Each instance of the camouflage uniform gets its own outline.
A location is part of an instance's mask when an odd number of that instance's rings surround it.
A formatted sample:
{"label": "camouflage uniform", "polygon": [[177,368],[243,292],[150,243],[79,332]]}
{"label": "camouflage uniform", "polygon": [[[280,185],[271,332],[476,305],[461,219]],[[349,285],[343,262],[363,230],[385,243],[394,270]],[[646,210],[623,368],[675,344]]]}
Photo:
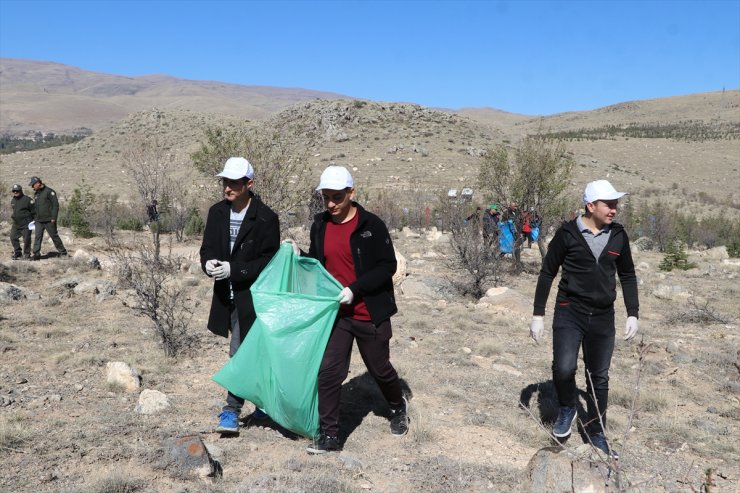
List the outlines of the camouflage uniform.
{"label": "camouflage uniform", "polygon": [[36,225],[35,230],[36,231],[33,248],[33,254],[35,259],[39,258],[44,231],[46,230],[51,238],[58,252],[62,256],[66,256],[67,252],[61,239],[58,234],[56,222],[59,210],[59,205],[57,196],[55,191],[47,186],[44,185],[35,191],[35,196],[34,200],[35,206]]}
{"label": "camouflage uniform", "polygon": [[[31,198],[23,194],[19,186],[14,186],[12,191],[20,191],[20,195],[12,197],[11,204],[12,213],[11,218],[12,222],[10,238],[14,251],[13,256],[14,260],[23,256],[29,258],[31,254],[31,232],[28,228],[29,223],[34,220],[34,205]],[[21,249],[20,238],[23,238],[23,249]]]}

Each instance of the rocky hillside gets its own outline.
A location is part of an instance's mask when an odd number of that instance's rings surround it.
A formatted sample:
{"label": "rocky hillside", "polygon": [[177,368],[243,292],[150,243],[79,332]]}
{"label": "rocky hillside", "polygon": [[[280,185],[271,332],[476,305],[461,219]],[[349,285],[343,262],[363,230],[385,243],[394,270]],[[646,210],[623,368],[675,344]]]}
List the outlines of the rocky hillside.
{"label": "rocky hillside", "polygon": [[[597,177],[606,177],[641,201],[660,197],[675,207],[700,212],[725,208],[731,214],[740,214],[738,186],[727,187],[740,181],[740,90],[627,102],[591,111],[566,113],[544,117],[527,117],[489,109],[466,109],[458,112],[432,109],[412,104],[346,99],[320,93],[186,81],[159,76],[134,78],[95,74],[56,64],[0,59],[0,129],[59,131],[84,127],[95,130],[92,135],[71,145],[1,156],[3,183],[25,182],[32,175],[40,175],[66,199],[82,179],[104,191],[130,197],[134,188],[121,169],[122,151],[142,133],[157,133],[159,140],[174,154],[182,170],[191,169],[190,157],[207,126],[239,124],[263,125],[278,129],[292,145],[305,150],[316,177],[329,162],[341,163],[351,167],[362,194],[388,189],[402,201],[430,201],[450,188],[476,187],[476,177],[484,150],[496,144],[515,145],[524,135],[541,132],[565,139],[576,164],[570,187],[575,198],[585,183]],[[187,179],[197,188],[209,180],[193,175]]]}

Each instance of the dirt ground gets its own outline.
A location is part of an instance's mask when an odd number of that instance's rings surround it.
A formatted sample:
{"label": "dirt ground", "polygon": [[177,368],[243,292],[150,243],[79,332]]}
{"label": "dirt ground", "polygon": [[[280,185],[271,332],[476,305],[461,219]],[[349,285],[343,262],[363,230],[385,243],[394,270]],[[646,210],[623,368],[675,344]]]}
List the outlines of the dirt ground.
{"label": "dirt ground", "polygon": [[[94,292],[76,294],[67,281],[115,281],[101,240],[67,239],[71,254],[81,249],[99,257],[104,269],[91,269],[75,258],[50,258],[37,262],[4,260],[0,265],[0,281],[19,287],[26,298],[0,302],[0,491],[123,492],[411,491],[430,492],[518,490],[527,463],[538,449],[551,445],[547,433],[557,408],[550,374],[551,348],[549,336],[538,346],[527,335],[539,256],[534,248],[523,253],[528,273],[506,279],[507,294],[478,300],[459,296],[453,282],[460,277],[448,264],[448,237],[432,240],[421,238],[394,232],[395,246],[407,260],[407,278],[397,289],[399,312],[393,319],[392,361],[400,375],[410,403],[411,431],[400,439],[389,434],[388,409],[356,352],[342,393],[342,452],[313,457],[306,453],[307,439],[288,437],[272,427],[244,428],[238,436],[227,438],[213,432],[226,392],[210,379],[228,359],[228,341],[205,330],[212,281],[198,271],[181,273],[181,281],[192,288],[192,297],[201,301],[191,327],[203,336],[193,356],[168,359],[158,345],[151,322],[123,304],[131,295],[122,289],[98,301]],[[618,472],[626,490],[646,492],[739,491],[740,457],[738,422],[740,418],[738,263],[713,250],[689,253],[697,267],[687,271],[659,272],[660,253],[638,251],[634,253],[640,284],[640,331],[634,341],[617,340],[612,366],[608,433],[621,456]],[[197,478],[168,467],[162,459],[164,440],[187,435],[199,435],[224,468],[221,478]],[[131,393],[106,384],[106,362],[125,361],[142,374],[142,388]],[[150,416],[135,413],[139,393],[148,388],[165,393],[172,407]],[[190,261],[197,260],[198,239],[176,245],[175,253]],[[620,294],[616,307],[618,337],[626,318]],[[584,440],[575,432],[564,447],[579,447]],[[579,389],[586,389],[579,370]]]}

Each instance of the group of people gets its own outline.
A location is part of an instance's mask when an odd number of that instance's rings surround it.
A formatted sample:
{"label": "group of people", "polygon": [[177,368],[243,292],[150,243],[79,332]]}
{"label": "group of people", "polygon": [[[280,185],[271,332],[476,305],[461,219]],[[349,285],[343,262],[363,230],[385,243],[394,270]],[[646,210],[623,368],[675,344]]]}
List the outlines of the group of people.
{"label": "group of people", "polygon": [[[559,283],[553,323],[553,379],[560,403],[552,434],[560,440],[568,437],[578,414],[575,377],[579,350],[582,346],[589,394],[584,426],[592,445],[616,458],[604,434],[608,393],[608,375],[615,339],[614,302],[616,298],[616,275],[620,278],[628,315],[624,336],[627,341],[637,333],[638,300],[636,279],[627,233],[614,219],[618,200],[626,193],[618,192],[605,179],[588,183],[584,196],[585,214],[563,224],[554,235],[538,278],[529,335],[538,343],[543,339],[545,307],[552,282],[561,266],[564,272]],[[317,377],[320,435],[306,450],[316,455],[341,449],[339,430],[341,384],[348,374],[354,340],[368,370],[387,401],[391,434],[403,437],[409,430],[408,405],[397,373],[390,361],[389,342],[392,336],[391,318],[397,311],[392,282],[397,263],[389,231],[381,219],[356,202],[354,180],[346,167],[330,166],[322,173],[317,189],[325,210],[314,217],[307,253],[291,239],[287,239],[296,254],[314,257],[344,286],[338,297],[340,305]],[[256,317],[249,288],[281,245],[278,215],[253,194],[254,171],[247,158],[233,157],[227,160],[221,173],[223,199],[210,208],[200,251],[202,270],[215,281],[207,328],[216,334],[230,338],[230,357],[235,354]],[[228,392],[216,431],[223,433],[237,433],[244,400]],[[245,419],[247,424],[269,419],[265,412],[257,408]],[[486,211],[495,225],[498,211],[495,204]]]}
{"label": "group of people", "polygon": [[[13,185],[11,189],[12,196],[11,205],[11,231],[10,238],[13,249],[12,260],[24,259],[37,261],[41,259],[41,247],[45,231],[50,236],[59,256],[67,256],[67,251],[58,233],[57,226],[57,220],[59,212],[59,202],[56,192],[44,184],[40,178],[33,176],[30,181],[29,185],[34,191],[33,198],[23,193],[23,187],[19,184]],[[35,238],[31,249],[31,237],[35,230]],[[24,242],[21,247],[21,238]]]}
{"label": "group of people", "polygon": [[[321,195],[325,210],[315,216],[311,230],[309,252],[303,252],[293,240],[289,240],[296,254],[316,258],[344,287],[339,295],[340,309],[324,353],[318,376],[318,399],[321,433],[307,450],[315,454],[339,450],[341,446],[338,436],[341,386],[348,373],[353,342],[356,341],[364,362],[388,402],[391,434],[401,436],[408,432],[407,404],[398,375],[389,358],[389,342],[392,336],[390,317],[397,312],[392,281],[397,264],[389,232],[383,221],[355,202],[354,182],[348,170],[340,166],[331,166],[322,173],[317,190]],[[230,338],[230,357],[235,354],[256,318],[250,288],[280,246],[279,216],[253,194],[254,171],[248,160],[242,157],[233,157],[227,160],[220,174],[224,198],[210,208],[200,251],[201,264],[204,272],[214,279],[213,297],[207,327],[216,334]],[[216,431],[223,433],[238,433],[239,417],[245,400],[228,392]],[[249,425],[269,419],[265,412],[257,408],[246,418]]]}

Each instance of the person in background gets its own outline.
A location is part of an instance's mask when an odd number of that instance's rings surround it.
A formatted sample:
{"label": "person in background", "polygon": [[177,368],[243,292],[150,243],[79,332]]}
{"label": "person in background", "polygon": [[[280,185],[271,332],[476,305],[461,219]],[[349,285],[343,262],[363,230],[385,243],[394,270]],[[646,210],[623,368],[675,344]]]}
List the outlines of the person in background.
{"label": "person in background", "polygon": [[[203,271],[214,280],[213,296],[208,321],[208,329],[216,334],[227,338],[231,332],[229,356],[234,356],[256,318],[250,287],[280,247],[279,220],[277,214],[253,195],[254,171],[248,160],[242,157],[232,157],[226,161],[223,171],[215,176],[222,177],[223,199],[209,209],[200,252],[200,260]],[[219,416],[219,423],[215,431],[227,434],[238,434],[238,419],[245,400],[228,392],[225,406]],[[256,409],[247,419],[248,423],[256,424],[269,418],[262,410]]]}
{"label": "person in background", "polygon": [[522,215],[522,244],[526,239],[527,243],[527,248],[531,248],[532,238],[532,232],[534,217],[532,211],[525,211]]}
{"label": "person in background", "polygon": [[147,214],[150,222],[154,222],[159,221],[160,217],[158,210],[158,201],[154,198],[147,207]]}
{"label": "person in background", "polygon": [[59,211],[59,204],[57,195],[55,191],[44,184],[40,178],[33,176],[30,181],[30,185],[35,191],[34,197],[35,217],[35,234],[32,260],[37,261],[41,259],[40,252],[43,239],[44,231],[48,232],[60,257],[66,257],[68,253],[58,233],[57,226],[57,219]]}
{"label": "person in background", "polygon": [[[322,174],[317,189],[321,194],[326,211],[316,215],[310,233],[310,244],[308,256],[318,259],[324,266],[344,287],[340,294],[340,309],[324,353],[318,377],[318,399],[321,432],[319,438],[307,448],[308,453],[319,454],[338,450],[342,447],[338,440],[341,386],[348,374],[353,344],[355,340],[366,367],[378,385],[390,408],[390,429],[393,436],[404,436],[408,430],[408,403],[402,392],[400,380],[389,358],[389,342],[392,336],[391,316],[397,312],[393,288],[392,277],[398,267],[388,228],[379,217],[367,211],[354,200],[355,192],[352,176],[346,168],[339,166],[329,166]],[[297,245],[291,241],[295,251],[299,253]]]}
{"label": "person in background", "polygon": [[585,214],[563,224],[554,235],[543,263],[536,286],[533,317],[530,327],[530,335],[538,344],[543,335],[545,307],[552,282],[561,266],[563,271],[558,288],[552,326],[553,340],[553,379],[560,406],[552,434],[559,439],[568,438],[577,415],[577,393],[575,377],[579,350],[582,346],[587,386],[587,419],[583,425],[592,445],[615,458],[619,457],[608,443],[605,433],[609,371],[615,340],[615,315],[616,283],[615,274],[619,276],[628,317],[624,333],[624,340],[631,340],[638,332],[638,315],[639,307],[637,281],[627,233],[621,225],[614,222],[618,201],[626,193],[618,192],[606,179],[589,182],[584,191]]}
{"label": "person in background", "polygon": [[490,204],[484,213],[483,218],[483,235],[484,239],[488,245],[493,245],[498,240],[499,232],[499,228],[500,214],[498,210],[498,206],[495,204]]}
{"label": "person in background", "polygon": [[[12,223],[10,238],[14,251],[11,259],[15,260],[22,258],[31,259],[31,231],[29,228],[29,224],[34,221],[34,204],[30,197],[24,195],[20,184],[14,184],[11,190],[13,196],[11,200],[11,219]],[[23,247],[21,250],[20,238],[23,238]]]}

